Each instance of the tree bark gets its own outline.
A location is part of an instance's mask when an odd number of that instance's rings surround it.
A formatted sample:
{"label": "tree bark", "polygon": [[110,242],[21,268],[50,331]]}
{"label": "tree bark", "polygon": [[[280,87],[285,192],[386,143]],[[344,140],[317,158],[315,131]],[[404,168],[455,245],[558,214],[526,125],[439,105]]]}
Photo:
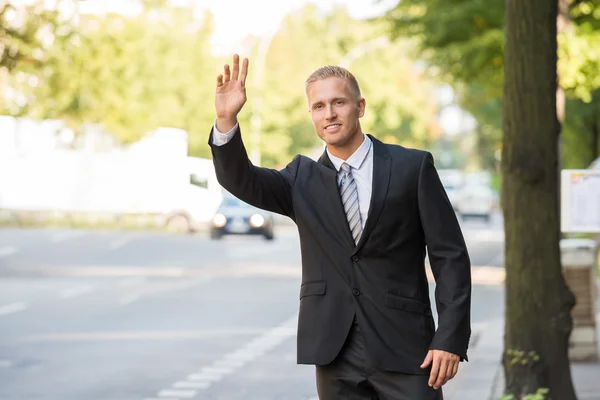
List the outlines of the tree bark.
{"label": "tree bark", "polygon": [[568,356],[568,341],[572,328],[571,310],[575,302],[574,296],[567,287],[562,274],[559,245],[560,229],[558,214],[558,136],[561,128],[557,116],[557,26],[558,0],[506,0],[504,104],[504,132],[502,158],[504,219],[505,223],[506,286],[505,345],[503,360],[505,375],[505,392],[516,397],[535,392],[542,387],[550,390],[546,398],[557,400],[576,400]]}

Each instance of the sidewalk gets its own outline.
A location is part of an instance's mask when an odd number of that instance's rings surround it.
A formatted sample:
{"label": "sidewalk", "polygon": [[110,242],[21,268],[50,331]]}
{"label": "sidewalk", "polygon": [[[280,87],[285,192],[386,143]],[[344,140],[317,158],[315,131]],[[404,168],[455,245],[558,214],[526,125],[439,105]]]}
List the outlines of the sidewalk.
{"label": "sidewalk", "polygon": [[[500,318],[485,325],[485,328],[478,332],[478,337],[471,338],[473,350],[469,353],[470,362],[462,363],[458,375],[444,386],[444,400],[499,400],[504,388],[504,377],[500,359],[503,349],[503,342],[504,320]],[[576,390],[578,400],[600,400],[600,362],[591,363],[571,362],[572,379]],[[598,342],[600,345],[600,306],[596,314]]]}

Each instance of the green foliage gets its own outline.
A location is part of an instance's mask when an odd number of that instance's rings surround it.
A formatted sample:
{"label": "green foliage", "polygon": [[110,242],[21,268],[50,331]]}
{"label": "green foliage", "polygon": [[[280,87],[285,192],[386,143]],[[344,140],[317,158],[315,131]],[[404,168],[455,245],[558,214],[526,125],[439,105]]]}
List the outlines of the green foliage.
{"label": "green foliage", "polygon": [[577,98],[568,98],[566,104],[566,114],[563,129],[562,141],[564,154],[563,159],[563,167],[567,169],[586,169],[600,154],[600,88],[590,93],[590,101],[586,102]]}
{"label": "green foliage", "polygon": [[[539,388],[536,392],[536,393],[531,394],[527,394],[520,397],[520,400],[544,400],[548,397],[545,396],[550,392],[547,388]],[[515,397],[513,395],[509,395],[503,394],[500,398],[500,400],[515,400]]]}
{"label": "green foliage", "polygon": [[[343,8],[337,8],[328,14],[322,14],[315,5],[308,5],[301,10],[288,16],[273,39],[267,58],[265,88],[262,92],[263,101],[262,116],[264,122],[263,149],[263,160],[268,164],[280,165],[288,161],[291,154],[307,152],[321,143],[314,132],[304,92],[304,82],[311,72],[324,65],[343,63],[356,76],[367,103],[367,111],[361,122],[363,130],[389,142],[418,147],[426,146],[438,133],[436,122],[437,109],[433,93],[433,85],[423,75],[408,57],[410,43],[404,42],[386,44],[376,40],[383,38],[381,26],[353,20]],[[252,92],[248,100],[252,103]],[[265,141],[271,143],[267,148]],[[282,152],[282,147],[288,151]]]}
{"label": "green foliage", "polygon": [[87,124],[99,124],[108,132],[114,134],[124,143],[136,141],[150,130],[163,126],[181,128],[189,131],[191,154],[207,156],[206,138],[213,120],[213,72],[215,66],[209,52],[208,37],[213,29],[209,14],[201,24],[192,19],[192,13],[184,8],[160,8],[159,4],[136,17],[129,17],[113,14],[103,16],[81,15],[80,29],[56,30],[54,39],[43,60],[44,68],[19,68],[16,72],[28,73],[36,79],[19,80],[17,73],[11,83],[18,91],[25,94],[29,101],[18,110],[10,110],[12,114],[29,116],[41,119],[51,118],[64,120],[78,132]]}
{"label": "green foliage", "polygon": [[[389,23],[391,37],[410,37],[417,41],[418,45],[415,57],[426,59],[431,73],[452,84],[457,92],[459,105],[474,116],[478,122],[477,132],[483,157],[483,165],[488,167],[493,160],[493,145],[501,139],[502,119],[502,110],[504,19],[505,1],[463,0],[403,0],[382,19]],[[576,121],[587,118],[594,91],[600,88],[600,14],[600,0],[579,0],[570,2],[571,29],[567,29],[558,36],[559,60],[558,67],[560,84],[565,90],[569,100],[567,107],[568,142],[573,141],[573,136],[590,137],[592,133],[581,129],[589,126]],[[587,156],[579,151],[577,146],[569,144],[565,150],[565,164],[572,165],[578,157],[587,161]],[[580,125],[576,132],[569,126]]]}
{"label": "green foliage", "polygon": [[0,69],[12,70],[19,64],[27,64],[38,67],[46,49],[40,35],[54,30],[57,23],[57,13],[46,10],[43,6],[43,0],[24,5],[17,0],[0,0]]}
{"label": "green foliage", "polygon": [[[29,33],[21,46],[21,36],[11,33],[11,40],[20,46],[20,54],[36,54],[36,63],[21,62],[12,64],[8,84],[24,101],[10,101],[5,105],[0,104],[0,113],[43,119],[61,119],[78,134],[91,125],[116,136],[121,143],[131,143],[157,127],[165,126],[185,129],[189,134],[189,148],[192,155],[210,157],[207,137],[214,120],[214,80],[226,59],[216,59],[210,52],[209,38],[213,30],[211,14],[199,20],[188,7],[167,7],[165,0],[143,0],[144,11],[137,16],[83,14],[76,18],[63,20],[49,28],[43,45],[35,41],[36,34]],[[342,7],[325,14],[312,4],[287,15],[268,47],[263,72],[260,71],[259,38],[248,38],[246,55],[251,61],[248,83],[248,103],[239,117],[249,151],[253,148],[252,121],[261,121],[260,140],[263,166],[283,166],[297,153],[313,153],[314,147],[323,145],[314,132],[304,94],[304,81],[312,71],[326,64],[339,64],[343,59],[357,76],[367,103],[367,113],[362,122],[364,130],[385,140],[410,146],[423,147],[437,137],[439,131],[433,86],[409,56],[414,44],[405,40],[364,49],[364,44],[383,36],[383,25],[353,20]],[[45,15],[40,9],[32,10],[32,27]]]}

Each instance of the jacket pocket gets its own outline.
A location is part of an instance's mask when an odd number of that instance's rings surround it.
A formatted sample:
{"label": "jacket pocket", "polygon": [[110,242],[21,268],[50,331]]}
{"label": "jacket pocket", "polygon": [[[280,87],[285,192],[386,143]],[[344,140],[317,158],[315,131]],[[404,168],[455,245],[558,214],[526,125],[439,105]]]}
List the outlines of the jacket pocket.
{"label": "jacket pocket", "polygon": [[401,296],[387,290],[384,296],[384,304],[389,307],[398,309],[406,311],[413,313],[422,314],[428,316],[432,316],[431,310],[429,305],[425,303],[418,300]]}
{"label": "jacket pocket", "polygon": [[326,291],[326,281],[309,281],[301,285],[300,294],[300,299],[307,296],[318,295],[324,295]]}

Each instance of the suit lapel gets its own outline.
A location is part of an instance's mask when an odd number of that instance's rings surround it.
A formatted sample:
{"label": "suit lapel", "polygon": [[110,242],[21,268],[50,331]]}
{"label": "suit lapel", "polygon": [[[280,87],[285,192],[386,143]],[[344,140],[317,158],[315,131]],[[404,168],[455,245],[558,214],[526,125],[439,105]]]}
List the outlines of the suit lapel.
{"label": "suit lapel", "polygon": [[350,249],[355,249],[355,244],[347,220],[338,188],[337,179],[338,173],[335,167],[329,158],[326,149],[317,161],[328,169],[325,171],[327,183],[325,187],[326,192],[322,194],[328,199],[335,220],[339,220],[343,221],[342,225],[343,241],[348,245]]}
{"label": "suit lapel", "polygon": [[384,143],[376,139],[372,136],[368,135],[372,141],[373,145],[373,167],[372,192],[369,210],[366,224],[358,244],[355,248],[353,254],[358,252],[367,240],[377,222],[383,208],[387,194],[390,180],[391,170],[391,157]]}

